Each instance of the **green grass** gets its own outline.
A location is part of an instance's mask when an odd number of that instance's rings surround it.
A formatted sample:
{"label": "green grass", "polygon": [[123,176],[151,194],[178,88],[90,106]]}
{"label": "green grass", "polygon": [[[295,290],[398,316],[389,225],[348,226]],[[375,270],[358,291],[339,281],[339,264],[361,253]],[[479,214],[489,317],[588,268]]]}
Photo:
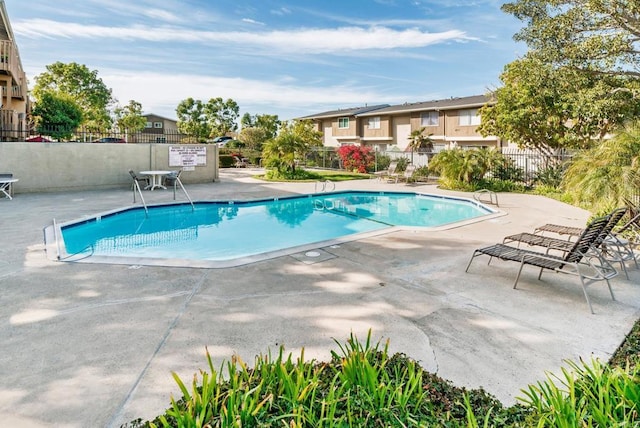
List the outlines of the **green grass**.
{"label": "green grass", "polygon": [[370,179],[373,175],[334,170],[311,170],[301,169],[295,179],[287,179],[282,177],[272,178],[268,178],[266,174],[254,175],[253,177],[261,180],[277,182],[301,182],[324,181],[329,180],[338,182],[342,181],[357,180]]}

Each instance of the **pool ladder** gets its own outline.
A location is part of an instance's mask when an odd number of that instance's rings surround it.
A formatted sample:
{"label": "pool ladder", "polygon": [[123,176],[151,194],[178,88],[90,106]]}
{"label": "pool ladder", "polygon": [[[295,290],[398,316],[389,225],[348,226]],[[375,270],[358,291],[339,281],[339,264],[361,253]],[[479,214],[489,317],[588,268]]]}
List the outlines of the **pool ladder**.
{"label": "pool ladder", "polygon": [[[188,193],[182,183],[179,177],[175,177],[173,188],[173,199],[176,200],[176,191],[178,183],[192,207],[192,211],[196,211],[195,210],[194,204]],[[148,208],[145,201],[138,181],[134,180],[133,197],[133,203],[136,203],[136,192],[139,195],[145,211],[145,214],[148,215]]]}
{"label": "pool ladder", "polygon": [[148,217],[148,209],[145,201],[139,184],[137,180],[133,180],[134,187],[133,188],[133,203],[136,203],[136,190],[139,195],[145,211],[145,213]]}
{"label": "pool ladder", "polygon": [[334,191],[335,189],[335,182],[334,182],[330,180],[326,180],[324,181],[317,181],[315,182],[314,193],[321,193],[325,192]]}

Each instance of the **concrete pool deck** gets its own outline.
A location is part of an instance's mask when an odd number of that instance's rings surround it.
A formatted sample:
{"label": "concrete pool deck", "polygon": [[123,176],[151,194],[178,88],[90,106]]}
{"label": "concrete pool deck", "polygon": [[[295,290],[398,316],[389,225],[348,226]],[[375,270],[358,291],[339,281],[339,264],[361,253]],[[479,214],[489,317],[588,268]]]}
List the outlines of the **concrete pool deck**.
{"label": "concrete pool deck", "polygon": [[[609,358],[640,316],[640,271],[630,267],[628,281],[622,273],[611,281],[617,300],[612,302],[605,285],[597,283],[587,288],[596,313],[590,313],[577,278],[548,272],[538,282],[536,269],[525,268],[517,290],[511,289],[518,265],[496,260],[488,267],[485,258],[476,259],[467,274],[464,270],[474,249],[547,222],[582,226],[590,213],[547,198],[529,195],[499,194],[499,204],[505,215],[480,222],[440,231],[399,231],[315,250],[321,256],[312,258],[299,253],[232,268],[208,269],[177,267],[68,263],[49,260],[44,250],[43,229],[55,219],[60,222],[132,205],[132,192],[122,189],[100,191],[16,195],[12,201],[0,199],[0,319],[0,418],[6,426],[35,427],[118,426],[139,417],[147,420],[163,412],[178,389],[170,375],[173,370],[188,382],[200,368],[206,368],[205,347],[209,350],[217,367],[235,353],[251,366],[256,355],[283,346],[296,357],[304,346],[305,358],[323,360],[353,333],[364,339],[370,328],[374,339],[390,339],[390,352],[402,352],[419,361],[422,366],[461,387],[484,388],[506,404],[512,404],[522,388],[544,378],[546,370],[557,373],[567,359]],[[251,170],[222,170],[220,182],[187,186],[193,200],[244,199],[314,192],[314,183],[266,183],[251,178]],[[467,194],[443,191],[432,185],[407,186],[370,180],[337,183],[336,190],[406,190],[471,197]],[[148,203],[171,202],[171,191],[144,192]]]}

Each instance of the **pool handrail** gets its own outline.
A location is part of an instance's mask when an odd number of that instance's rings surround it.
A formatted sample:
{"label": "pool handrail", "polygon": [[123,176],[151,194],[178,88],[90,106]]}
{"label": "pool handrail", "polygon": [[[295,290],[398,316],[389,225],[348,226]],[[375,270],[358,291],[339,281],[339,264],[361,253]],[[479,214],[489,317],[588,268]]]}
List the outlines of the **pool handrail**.
{"label": "pool handrail", "polygon": [[142,194],[141,189],[137,180],[134,180],[133,183],[134,184],[133,189],[133,203],[136,203],[136,191],[137,191],[140,197],[145,211],[145,215],[149,216],[148,215],[148,209],[146,203]]}
{"label": "pool handrail", "polygon": [[186,197],[190,203],[192,207],[192,211],[195,211],[195,207],[194,204],[186,190],[181,181],[178,174],[175,178],[174,186],[174,200],[176,200],[176,184],[179,184]]}

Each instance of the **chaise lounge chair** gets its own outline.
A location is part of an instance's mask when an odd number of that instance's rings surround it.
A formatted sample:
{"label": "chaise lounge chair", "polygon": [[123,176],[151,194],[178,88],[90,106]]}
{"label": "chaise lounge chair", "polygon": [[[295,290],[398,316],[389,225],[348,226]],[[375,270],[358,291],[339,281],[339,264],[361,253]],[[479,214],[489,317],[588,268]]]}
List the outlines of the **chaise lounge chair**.
{"label": "chaise lounge chair", "polygon": [[408,165],[407,165],[406,169],[396,179],[396,183],[399,181],[404,181],[407,185],[412,179],[413,181],[413,175],[416,169],[416,166],[412,164]]}
{"label": "chaise lounge chair", "polygon": [[379,179],[383,181],[386,180],[386,181],[390,181],[392,180],[397,181],[397,178],[399,174],[395,171],[397,171],[398,162],[396,161],[391,161],[387,169],[382,171],[379,171],[377,174]]}
{"label": "chaise lounge chair", "polygon": [[513,288],[516,289],[523,267],[529,265],[541,268],[538,277],[540,281],[543,269],[578,276],[591,313],[594,313],[586,288],[587,286],[586,280],[595,281],[605,281],[613,300],[615,299],[609,280],[618,274],[611,264],[596,251],[593,246],[610,220],[610,216],[603,216],[595,219],[588,225],[569,251],[566,251],[563,257],[542,252],[527,250],[500,243],[475,250],[465,270],[467,272],[473,260],[480,255],[486,255],[490,256],[489,263],[495,257],[505,261],[519,261],[520,265]]}
{"label": "chaise lounge chair", "polygon": [[[603,229],[600,235],[595,241],[592,246],[600,252],[602,256],[610,262],[620,263],[621,267],[624,271],[627,279],[629,278],[625,263],[633,259],[638,269],[638,264],[633,251],[629,246],[624,244],[612,231],[622,219],[627,211],[627,208],[618,208],[609,215],[609,221]],[[520,243],[547,248],[547,252],[550,250],[556,250],[565,253],[573,248],[574,242],[564,239],[556,238],[534,233],[520,233],[505,237],[502,243],[507,244],[515,242],[520,246]],[[583,233],[585,229],[581,229]]]}

